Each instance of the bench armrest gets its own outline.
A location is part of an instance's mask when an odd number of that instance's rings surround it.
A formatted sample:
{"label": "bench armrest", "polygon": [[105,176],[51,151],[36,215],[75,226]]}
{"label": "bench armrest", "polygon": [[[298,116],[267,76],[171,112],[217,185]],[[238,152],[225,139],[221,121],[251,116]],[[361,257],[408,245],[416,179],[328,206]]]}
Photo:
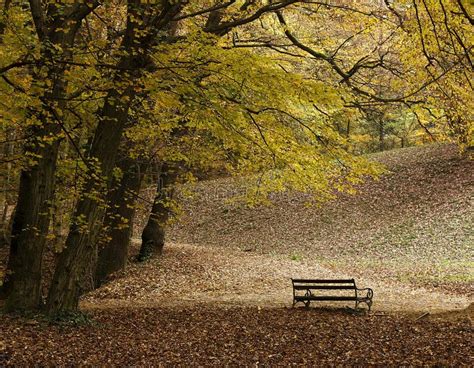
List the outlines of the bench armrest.
{"label": "bench armrest", "polygon": [[365,298],[372,299],[373,295],[373,290],[370,288],[356,288],[357,292],[362,291],[367,291],[367,293],[365,297]]}

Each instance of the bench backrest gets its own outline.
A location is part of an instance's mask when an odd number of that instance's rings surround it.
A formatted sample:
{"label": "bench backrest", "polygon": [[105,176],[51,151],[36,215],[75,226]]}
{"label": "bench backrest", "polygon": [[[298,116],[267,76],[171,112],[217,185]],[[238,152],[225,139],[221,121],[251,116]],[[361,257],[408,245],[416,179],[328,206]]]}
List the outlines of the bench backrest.
{"label": "bench backrest", "polygon": [[325,279],[292,279],[293,288],[298,289],[306,289],[306,288],[310,289],[331,290],[343,290],[356,289],[355,279],[337,279],[333,280]]}

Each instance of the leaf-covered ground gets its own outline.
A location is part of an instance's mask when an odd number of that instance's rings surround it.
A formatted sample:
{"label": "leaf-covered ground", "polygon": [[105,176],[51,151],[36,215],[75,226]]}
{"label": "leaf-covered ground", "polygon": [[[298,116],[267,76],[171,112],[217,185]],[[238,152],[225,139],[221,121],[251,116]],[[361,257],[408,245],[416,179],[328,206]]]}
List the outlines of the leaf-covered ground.
{"label": "leaf-covered ground", "polygon": [[278,196],[271,207],[248,208],[228,203],[227,199],[242,188],[235,180],[223,179],[201,183],[193,200],[187,202],[182,220],[173,228],[172,237],[177,242],[207,245],[246,250],[262,254],[280,254],[296,260],[303,260],[357,276],[394,281],[462,295],[474,295],[474,160],[472,155],[459,156],[456,147],[447,145],[433,145],[384,152],[370,157],[385,164],[391,172],[377,181],[371,181],[361,186],[357,196],[340,195],[338,199],[317,207],[305,207],[306,197],[296,193]]}
{"label": "leaf-covered ground", "polygon": [[[364,184],[358,196],[341,196],[336,200],[318,207],[306,208],[304,196],[295,194],[277,196],[273,207],[250,209],[226,201],[229,196],[241,190],[236,180],[222,179],[199,184],[196,197],[185,202],[183,221],[173,226],[163,257],[143,264],[131,263],[125,272],[115,275],[106,285],[84,297],[80,307],[92,317],[92,325],[51,325],[42,320],[0,316],[0,366],[289,366],[473,366],[473,320],[474,256],[473,235],[474,161],[458,155],[453,146],[429,146],[382,153],[372,157],[387,164],[392,173],[378,181]],[[373,311],[371,315],[353,315],[342,310],[313,308],[290,309],[292,294],[290,277],[355,277],[360,287],[372,287],[375,293]],[[344,308],[345,303],[319,305]]]}
{"label": "leaf-covered ground", "polygon": [[426,366],[449,367],[472,366],[474,346],[472,337],[473,329],[470,320],[462,317],[450,322],[436,319],[421,319],[417,321],[411,316],[387,315],[357,316],[335,311],[276,308],[205,306],[196,305],[182,308],[129,308],[98,310],[91,313],[95,324],[80,327],[49,325],[31,321],[24,322],[11,317],[0,317],[2,332],[0,339],[0,366],[28,367],[33,366],[141,366],[145,367],[246,366],[322,366]]}
{"label": "leaf-covered ground", "polygon": [[[144,306],[193,304],[205,302],[211,304],[241,305],[282,307],[291,306],[292,298],[291,278],[309,278],[313,277],[326,278],[353,278],[353,273],[323,267],[316,261],[293,259],[285,255],[274,254],[270,255],[218,247],[169,243],[161,259],[156,259],[144,264],[132,263],[124,274],[117,275],[116,279],[88,295],[83,301],[83,306],[89,308],[101,308],[105,305],[113,307],[140,305]],[[374,289],[374,311],[385,311],[438,312],[446,310],[461,309],[469,305],[471,297],[461,294],[454,295],[446,293],[443,289],[431,290],[387,279],[368,276],[357,278],[358,287],[370,287]],[[354,306],[347,303],[319,304],[326,306]]]}

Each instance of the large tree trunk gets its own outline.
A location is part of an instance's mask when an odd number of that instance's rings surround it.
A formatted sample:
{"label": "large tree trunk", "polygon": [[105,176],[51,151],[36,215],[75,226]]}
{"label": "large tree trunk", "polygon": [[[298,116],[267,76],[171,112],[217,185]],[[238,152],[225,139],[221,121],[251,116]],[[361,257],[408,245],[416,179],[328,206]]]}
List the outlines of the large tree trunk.
{"label": "large tree trunk", "polygon": [[[39,308],[41,301],[41,288],[42,262],[45,240],[49,225],[49,208],[54,192],[54,180],[59,142],[57,141],[40,149],[31,148],[24,151],[28,153],[36,152],[41,156],[35,166],[21,173],[19,193],[17,205],[13,219],[10,243],[10,252],[4,288],[4,293],[7,297],[5,307],[7,311],[18,310],[31,310]],[[51,127],[47,127],[44,131],[55,132]]]}
{"label": "large tree trunk", "polygon": [[100,229],[105,211],[105,204],[100,198],[101,193],[107,192],[107,180],[110,176],[114,166],[122,132],[128,117],[128,111],[132,95],[132,88],[128,87],[121,95],[115,90],[109,93],[101,113],[102,119],[97,127],[91,150],[91,162],[95,160],[100,163],[100,175],[91,174],[85,185],[80,198],[77,203],[73,221],[65,244],[65,248],[60,255],[49,292],[46,308],[48,313],[55,314],[60,311],[71,310],[77,310],[79,297],[83,291],[92,289],[94,284],[93,278],[97,257],[97,235]]}
{"label": "large tree trunk", "polygon": [[[65,18],[62,14],[58,14],[53,28],[49,29],[36,18],[43,11],[39,2],[31,1],[31,10],[36,23],[37,32],[42,46],[41,56],[48,68],[46,78],[52,84],[41,97],[42,105],[39,109],[29,111],[30,115],[35,117],[41,124],[32,126],[25,134],[29,137],[24,148],[25,156],[34,158],[35,162],[21,172],[17,205],[12,221],[9,258],[3,293],[7,297],[5,307],[6,311],[21,310],[34,310],[39,308],[42,302],[41,287],[43,253],[49,226],[49,217],[50,205],[54,195],[56,164],[60,142],[58,136],[61,130],[58,113],[64,107],[66,95],[66,84],[64,78],[67,63],[62,62],[56,63],[50,60],[68,61],[72,59],[72,47],[82,19],[91,11],[78,5],[70,15],[73,19]],[[44,87],[44,76],[33,73],[34,83]],[[51,141],[51,136],[56,138]]]}
{"label": "large tree trunk", "polygon": [[133,223],[135,212],[135,205],[147,165],[136,161],[128,157],[124,157],[118,165],[123,173],[122,179],[116,185],[109,193],[108,202],[110,206],[107,211],[104,224],[104,228],[109,229],[107,243],[99,251],[97,266],[95,277],[95,287],[99,287],[108,276],[113,273],[122,270],[126,267],[128,256],[128,252],[133,230]]}
{"label": "large tree trunk", "polygon": [[142,242],[138,258],[139,261],[144,261],[155,255],[161,255],[164,246],[165,236],[165,227],[170,215],[170,209],[169,204],[172,199],[173,191],[178,173],[176,168],[164,163],[161,168],[160,174],[157,186],[157,190],[151,212],[147,223],[142,233]]}
{"label": "large tree trunk", "polygon": [[[102,282],[111,274],[125,268],[128,258],[128,253],[133,231],[133,222],[135,211],[137,198],[145,172],[149,164],[141,163],[131,160],[128,156],[127,152],[122,152],[123,160],[118,164],[124,175],[118,187],[109,194],[109,201],[111,208],[106,212],[104,227],[110,228],[109,239],[106,245],[99,250],[95,280],[95,286],[99,287]],[[167,36],[172,37],[176,35],[177,27],[178,22],[171,21],[165,28]],[[122,226],[123,220],[127,222],[128,226]],[[142,92],[143,97],[147,98],[147,92]]]}

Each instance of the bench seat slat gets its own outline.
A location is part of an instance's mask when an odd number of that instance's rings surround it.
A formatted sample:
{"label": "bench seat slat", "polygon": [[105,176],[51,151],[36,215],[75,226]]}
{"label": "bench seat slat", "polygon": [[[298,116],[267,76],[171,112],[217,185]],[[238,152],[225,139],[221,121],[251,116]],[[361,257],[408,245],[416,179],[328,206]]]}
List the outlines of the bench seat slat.
{"label": "bench seat slat", "polygon": [[311,285],[307,284],[309,285],[295,285],[294,288],[296,290],[355,290],[355,285]]}
{"label": "bench seat slat", "polygon": [[321,279],[292,279],[292,282],[295,283],[328,283],[332,284],[349,283],[355,283],[355,280],[353,279],[341,279],[337,280]]}
{"label": "bench seat slat", "polygon": [[295,296],[295,300],[298,301],[309,301],[307,300],[316,301],[352,301],[361,300],[365,298],[357,298],[354,296],[308,296]]}

